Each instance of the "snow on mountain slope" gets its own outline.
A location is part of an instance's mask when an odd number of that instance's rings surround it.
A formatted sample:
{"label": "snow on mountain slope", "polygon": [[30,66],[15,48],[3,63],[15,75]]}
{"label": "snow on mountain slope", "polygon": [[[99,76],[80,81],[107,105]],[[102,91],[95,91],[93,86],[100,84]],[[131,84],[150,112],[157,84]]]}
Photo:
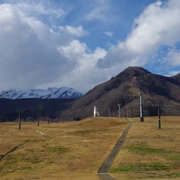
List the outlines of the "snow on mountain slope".
{"label": "snow on mountain slope", "polygon": [[81,93],[72,88],[62,87],[61,88],[57,88],[39,89],[32,89],[28,90],[20,89],[13,89],[5,91],[0,91],[0,98],[15,99],[20,99],[33,98],[50,99],[77,99],[81,97],[82,95]]}

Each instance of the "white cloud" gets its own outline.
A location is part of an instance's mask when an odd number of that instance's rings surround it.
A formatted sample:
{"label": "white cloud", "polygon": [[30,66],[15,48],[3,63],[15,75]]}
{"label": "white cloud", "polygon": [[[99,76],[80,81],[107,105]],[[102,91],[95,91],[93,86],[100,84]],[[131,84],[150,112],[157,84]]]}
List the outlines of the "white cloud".
{"label": "white cloud", "polygon": [[[79,60],[80,57],[81,59],[81,57],[87,49],[87,45],[84,43],[80,43],[80,41],[76,40],[74,40],[71,42],[66,46],[62,46],[58,48],[59,51],[65,55],[63,56],[65,56],[71,60]],[[75,59],[74,57],[75,55]]]}
{"label": "white cloud", "polygon": [[85,20],[91,21],[95,20],[102,21],[110,21],[110,19],[112,15],[110,3],[110,0],[96,0],[94,1],[94,5],[93,7],[90,11],[85,17]]}
{"label": "white cloud", "polygon": [[46,20],[46,22],[51,23],[51,24],[57,21],[63,20],[63,19],[69,12],[69,11],[66,7],[66,10],[62,8],[62,6],[55,2],[50,0],[3,0],[4,3],[13,5],[13,7],[25,14],[33,17],[35,16],[39,18],[39,19]]}
{"label": "white cloud", "polygon": [[79,37],[83,36],[88,34],[88,32],[84,30],[85,29],[81,26],[75,27],[70,26],[66,25],[68,26],[60,26],[59,28],[62,32],[71,34],[72,35]]}
{"label": "white cloud", "polygon": [[110,37],[114,36],[113,35],[113,33],[108,31],[106,32],[104,32],[104,34]]}
{"label": "white cloud", "polygon": [[[173,47],[176,43],[180,41],[180,35],[179,37],[180,27],[180,0],[169,0],[166,4],[159,1],[148,6],[138,18],[134,20],[134,25],[131,32],[125,41],[121,42],[116,46],[112,47],[105,58],[100,60],[98,64],[100,68],[107,68],[116,65],[126,64],[127,66],[131,64],[134,65],[139,65],[143,66],[148,61],[150,56],[158,51],[161,46],[168,46]],[[172,63],[177,61],[175,59]]]}
{"label": "white cloud", "polygon": [[180,66],[180,50],[173,49],[169,51],[168,54],[168,55],[165,59],[169,65],[174,66]]}
{"label": "white cloud", "polygon": [[5,89],[17,87],[18,88],[30,88],[38,86],[41,84],[53,81],[62,76],[70,71],[76,66],[76,62],[70,62],[64,55],[59,53],[57,47],[61,45],[62,46],[68,43],[68,38],[62,36],[59,32],[55,32],[51,30],[48,26],[34,17],[30,17],[25,14],[21,11],[12,5],[8,4],[0,4],[0,52],[1,56],[0,61],[1,64],[0,69],[0,74],[1,88]]}
{"label": "white cloud", "polygon": [[104,70],[99,71],[96,65],[99,58],[104,58],[106,51],[101,48],[91,51],[86,44],[74,38],[76,36],[83,36],[86,32],[82,26],[75,27],[69,26],[61,26],[62,30],[58,26],[50,27],[41,21],[38,17],[23,13],[18,7],[10,4],[0,4],[0,52],[1,56],[0,61],[1,64],[0,69],[0,73],[1,89],[18,88],[37,88],[41,87],[46,88],[50,86],[68,86],[76,88],[80,90],[86,91],[96,84],[103,81],[107,72]]}
{"label": "white cloud", "polygon": [[70,72],[59,79],[59,81],[53,82],[49,84],[46,84],[40,87],[55,86],[60,86],[64,85],[66,86],[73,87],[82,91],[85,92],[96,85],[98,83],[104,81],[107,77],[108,71],[106,70],[100,70],[96,67],[97,61],[98,63],[99,58],[103,58],[106,54],[105,50],[101,48],[96,48],[96,50],[92,51],[90,51],[85,43],[81,43],[80,41],[76,40],[70,42],[67,46],[63,46],[59,47],[59,51],[71,61],[73,62],[73,61],[77,62],[77,66]]}
{"label": "white cloud", "polygon": [[22,2],[14,4],[14,7],[18,7],[16,8],[21,9],[22,12],[27,14],[30,15],[43,15],[54,16],[56,18],[61,18],[65,16],[66,14],[66,12],[61,8],[55,8],[50,6],[50,5],[51,4],[46,2],[46,4],[41,1],[37,2],[31,1],[30,3],[26,3]]}

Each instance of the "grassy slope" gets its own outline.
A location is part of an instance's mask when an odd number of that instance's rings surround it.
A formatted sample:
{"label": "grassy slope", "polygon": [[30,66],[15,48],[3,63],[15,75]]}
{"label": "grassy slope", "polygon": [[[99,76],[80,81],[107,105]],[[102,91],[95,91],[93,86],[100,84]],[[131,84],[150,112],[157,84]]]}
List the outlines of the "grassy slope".
{"label": "grassy slope", "polygon": [[[0,123],[0,156],[6,153],[14,147],[20,144],[24,144],[11,153],[4,157],[0,162],[0,179],[52,179],[71,180],[69,179],[78,180],[98,180],[99,178],[97,174],[99,168],[106,158],[114,146],[117,140],[127,125],[127,122],[123,119],[120,120],[116,118],[112,119],[104,118],[97,118],[93,119],[87,119],[79,122],[55,124],[57,123],[52,123],[48,125],[45,122],[41,123],[39,127],[34,123],[23,123],[23,129],[19,132],[17,123]],[[44,135],[39,134],[43,131]]]}
{"label": "grassy slope", "polygon": [[120,179],[166,179],[180,179],[180,117],[162,117],[162,129],[157,129],[157,118],[145,118],[145,123],[140,123],[138,119],[132,119],[133,123],[132,129],[130,131],[127,137],[124,145],[115,161],[111,170],[111,175]]}

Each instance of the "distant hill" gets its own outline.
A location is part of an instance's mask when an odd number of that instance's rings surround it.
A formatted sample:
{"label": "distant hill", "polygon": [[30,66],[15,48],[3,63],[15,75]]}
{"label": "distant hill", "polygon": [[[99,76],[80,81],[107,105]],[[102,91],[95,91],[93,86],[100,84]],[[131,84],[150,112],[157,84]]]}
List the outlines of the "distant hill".
{"label": "distant hill", "polygon": [[18,119],[20,113],[22,118],[28,120],[28,119],[35,120],[40,117],[41,118],[47,119],[47,117],[52,118],[50,119],[55,119],[61,111],[63,111],[66,109],[70,108],[71,104],[74,100],[66,99],[0,99],[0,122],[3,121],[14,121]]}
{"label": "distant hill", "polygon": [[19,113],[20,113],[22,118],[25,118],[36,119],[39,117],[47,118],[48,117],[52,118],[56,118],[59,113],[64,110],[69,108],[74,100],[79,98],[83,95],[82,94],[74,89],[70,88],[62,87],[63,88],[59,88],[37,89],[24,90],[20,89],[13,89],[5,91],[1,91],[0,94],[0,121],[11,121],[15,120],[19,117]]}
{"label": "distant hill", "polygon": [[123,71],[115,77],[111,78],[110,80],[95,87],[82,97],[74,102],[73,101],[72,107],[61,114],[62,115],[76,116],[82,118],[93,115],[93,107],[96,106],[101,116],[108,116],[109,110],[112,116],[118,116],[118,104],[121,104],[121,116],[139,116],[139,92],[143,92],[143,97],[144,113],[146,116],[153,115],[157,115],[157,109],[156,105],[160,104],[164,106],[161,109],[163,115],[180,115],[180,87],[179,74],[175,76],[171,77],[167,77],[155,74],[153,74],[145,69],[141,67],[129,67]]}
{"label": "distant hill", "polygon": [[81,97],[82,95],[82,93],[81,93],[76,90],[72,88],[64,87],[60,87],[62,88],[57,88],[39,89],[30,89],[26,90],[22,89],[12,89],[5,91],[0,91],[0,98],[13,99],[30,99],[34,98],[41,99],[77,99]]}

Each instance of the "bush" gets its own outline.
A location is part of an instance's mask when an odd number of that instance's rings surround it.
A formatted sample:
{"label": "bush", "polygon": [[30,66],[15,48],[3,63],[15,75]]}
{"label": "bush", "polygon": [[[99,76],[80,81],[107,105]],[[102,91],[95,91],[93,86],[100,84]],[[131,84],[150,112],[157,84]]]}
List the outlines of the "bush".
{"label": "bush", "polygon": [[81,119],[81,117],[74,117],[73,120],[78,121],[82,120]]}

